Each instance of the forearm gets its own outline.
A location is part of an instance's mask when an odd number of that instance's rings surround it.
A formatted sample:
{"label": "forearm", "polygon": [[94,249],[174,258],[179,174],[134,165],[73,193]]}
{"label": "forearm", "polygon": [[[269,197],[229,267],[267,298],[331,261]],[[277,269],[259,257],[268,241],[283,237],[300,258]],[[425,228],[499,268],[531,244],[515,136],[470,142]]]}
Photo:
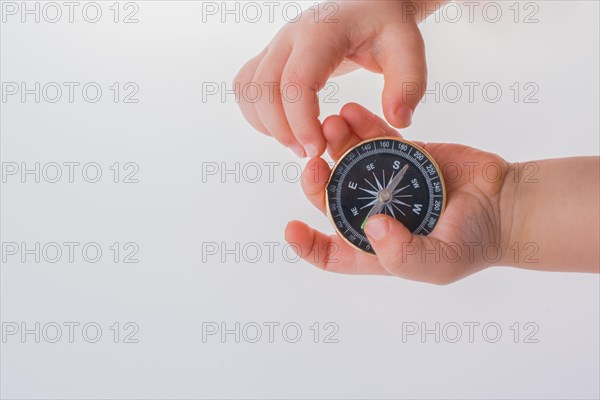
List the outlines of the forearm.
{"label": "forearm", "polygon": [[[600,272],[600,157],[575,157],[569,158],[537,161],[521,164],[514,164],[505,180],[501,204],[501,215],[509,221],[503,227],[506,234],[504,242],[505,250],[504,265],[533,269],[557,271],[590,272]],[[521,252],[520,256],[514,257],[517,250]]]}

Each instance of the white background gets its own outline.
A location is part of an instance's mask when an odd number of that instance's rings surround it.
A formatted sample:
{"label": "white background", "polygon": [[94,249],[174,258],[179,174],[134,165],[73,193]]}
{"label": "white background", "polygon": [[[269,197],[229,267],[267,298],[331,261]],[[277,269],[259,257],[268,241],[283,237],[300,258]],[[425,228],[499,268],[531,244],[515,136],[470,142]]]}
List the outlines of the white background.
{"label": "white background", "polygon": [[[77,169],[74,182],[36,183],[32,176],[7,176],[1,191],[1,234],[3,243],[99,243],[104,254],[97,264],[84,261],[79,247],[72,264],[65,255],[55,263],[7,255],[1,269],[1,318],[5,332],[12,322],[30,329],[68,322],[80,323],[70,344],[66,326],[57,344],[31,334],[7,336],[1,345],[1,394],[3,398],[310,398],[599,398],[599,280],[597,275],[535,272],[496,267],[444,288],[392,278],[336,275],[320,271],[284,252],[283,229],[289,220],[300,219],[323,231],[333,232],[329,222],[304,199],[295,175],[304,162],[270,139],[254,131],[242,117],[232,95],[203,97],[203,87],[212,82],[231,90],[231,80],[244,62],[262,49],[284,22],[281,2],[271,23],[266,12],[257,23],[229,16],[203,14],[202,2],[140,1],[136,24],[114,23],[111,2],[99,2],[104,13],[97,24],[82,19],[82,2],[69,24],[65,5],[61,22],[51,23],[4,14],[1,29],[1,79],[2,83],[97,82],[104,90],[98,103],[87,103],[76,88],[73,104],[64,97],[55,104],[11,95],[1,103],[1,159],[5,163],[99,163],[104,174],[98,183],[86,183]],[[454,23],[447,18],[431,19],[421,26],[427,47],[430,87],[455,82],[497,83],[504,90],[499,102],[486,101],[479,89],[470,103],[466,90],[456,103],[429,95],[404,135],[418,140],[458,142],[494,152],[511,161],[599,154],[599,7],[597,1],[537,1],[536,23],[524,24],[525,1],[517,5],[522,13],[515,23],[512,2],[500,2],[503,13],[497,24],[485,21],[480,4],[471,23],[465,15]],[[345,102],[356,101],[381,114],[382,77],[361,71],[336,80],[339,90],[333,103],[322,104],[322,116],[338,112]],[[278,322],[272,344],[266,326],[258,343],[215,335],[201,340],[205,322],[226,323],[230,329],[252,323]],[[426,323],[429,329],[454,322],[464,327],[459,343],[416,335],[402,340],[403,322]],[[139,166],[138,183],[114,183],[110,164],[132,162]],[[137,103],[114,103],[109,86],[116,82],[138,84]],[[109,245],[136,242],[138,264],[115,262]],[[535,83],[537,103],[515,102],[510,85]],[[209,255],[202,251],[207,242],[230,248],[245,247],[248,253]],[[300,325],[303,335],[297,343],[287,343],[280,329],[286,322]],[[80,328],[91,321],[103,329],[98,343],[87,343]],[[498,343],[488,343],[480,330],[488,322],[503,328]],[[240,162],[240,174],[202,176],[211,163],[232,169]],[[538,325],[537,343],[524,343],[525,323]],[[127,321],[137,324],[136,343],[123,343]],[[336,343],[324,343],[327,322],[337,325]],[[479,323],[472,343],[468,341],[467,321]],[[249,162],[261,165],[261,178],[253,184],[256,169],[243,169]],[[119,343],[115,343],[111,325],[120,322]],[[521,335],[516,344],[511,327],[517,321]],[[264,163],[275,162],[272,183]],[[320,323],[317,344],[310,326]],[[265,243],[276,243],[272,259]]]}

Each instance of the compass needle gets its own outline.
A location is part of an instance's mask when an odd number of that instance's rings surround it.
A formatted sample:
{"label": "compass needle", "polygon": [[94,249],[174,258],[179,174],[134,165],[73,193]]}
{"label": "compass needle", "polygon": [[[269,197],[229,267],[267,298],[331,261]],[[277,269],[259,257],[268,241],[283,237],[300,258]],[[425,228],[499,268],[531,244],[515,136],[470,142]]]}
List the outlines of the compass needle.
{"label": "compass needle", "polygon": [[392,174],[390,178],[390,182],[394,179],[395,171],[392,171]]}
{"label": "compass needle", "polygon": [[408,170],[409,164],[405,164],[405,165],[394,179],[390,181],[389,185],[385,189],[393,193],[395,189],[403,178],[407,170]]}

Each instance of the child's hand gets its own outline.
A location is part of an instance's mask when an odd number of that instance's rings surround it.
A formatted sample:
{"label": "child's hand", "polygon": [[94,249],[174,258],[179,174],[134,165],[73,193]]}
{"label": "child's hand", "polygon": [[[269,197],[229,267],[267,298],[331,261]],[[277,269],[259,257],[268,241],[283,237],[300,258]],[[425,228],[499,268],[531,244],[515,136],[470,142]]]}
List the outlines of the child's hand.
{"label": "child's hand", "polygon": [[[290,222],[286,229],[286,240],[295,246],[302,258],[322,269],[345,273],[394,275],[410,279],[440,284],[450,283],[493,264],[498,254],[505,254],[510,233],[511,208],[504,205],[500,200],[512,194],[503,179],[498,179],[495,174],[506,177],[510,164],[496,155],[458,144],[423,144],[418,142],[436,161],[443,172],[451,171],[454,176],[445,178],[447,194],[446,210],[432,233],[427,236],[412,235],[402,224],[391,217],[381,214],[370,218],[365,227],[366,233],[378,257],[365,254],[353,248],[337,235],[325,235],[298,221]],[[347,149],[366,139],[383,136],[398,136],[397,132],[386,124],[383,120],[357,104],[348,104],[341,111],[339,116],[331,116],[324,121],[323,130],[331,157],[335,160],[339,159]],[[302,177],[302,187],[309,200],[322,212],[326,213],[325,195],[326,185],[331,171],[327,162],[320,158],[309,160]],[[458,177],[459,168],[462,176]]]}
{"label": "child's hand", "polygon": [[[241,110],[248,121],[258,130],[274,137],[285,146],[289,147],[300,156],[317,157],[325,151],[326,145],[318,117],[320,112],[316,91],[323,88],[330,76],[343,74],[361,67],[384,75],[383,110],[386,119],[393,125],[400,128],[411,125],[412,115],[425,90],[427,72],[423,39],[417,26],[416,5],[409,0],[326,2],[320,4],[318,13],[314,10],[306,10],[299,21],[285,25],[267,47],[257,56],[246,63],[235,79],[234,85]],[[263,93],[257,98],[243,93],[251,89],[250,85],[260,87]]]}

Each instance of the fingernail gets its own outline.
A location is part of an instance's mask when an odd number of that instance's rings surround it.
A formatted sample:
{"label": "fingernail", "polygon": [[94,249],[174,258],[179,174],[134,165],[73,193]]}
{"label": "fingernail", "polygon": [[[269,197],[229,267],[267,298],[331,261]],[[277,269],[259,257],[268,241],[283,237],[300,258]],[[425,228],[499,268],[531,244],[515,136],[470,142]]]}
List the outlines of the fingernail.
{"label": "fingernail", "polygon": [[387,233],[389,229],[389,223],[385,219],[379,218],[369,219],[365,226],[365,231],[369,237],[377,241],[383,238]]}
{"label": "fingernail", "polygon": [[317,150],[315,145],[311,144],[307,144],[305,147],[306,153],[310,158],[313,158],[317,156],[318,155]]}
{"label": "fingernail", "polygon": [[403,105],[401,105],[396,111],[396,115],[400,121],[401,121],[407,126],[411,125],[412,121],[413,112],[410,108]]}
{"label": "fingernail", "polygon": [[303,148],[299,146],[293,146],[291,149],[298,157],[303,158],[306,156]]}

